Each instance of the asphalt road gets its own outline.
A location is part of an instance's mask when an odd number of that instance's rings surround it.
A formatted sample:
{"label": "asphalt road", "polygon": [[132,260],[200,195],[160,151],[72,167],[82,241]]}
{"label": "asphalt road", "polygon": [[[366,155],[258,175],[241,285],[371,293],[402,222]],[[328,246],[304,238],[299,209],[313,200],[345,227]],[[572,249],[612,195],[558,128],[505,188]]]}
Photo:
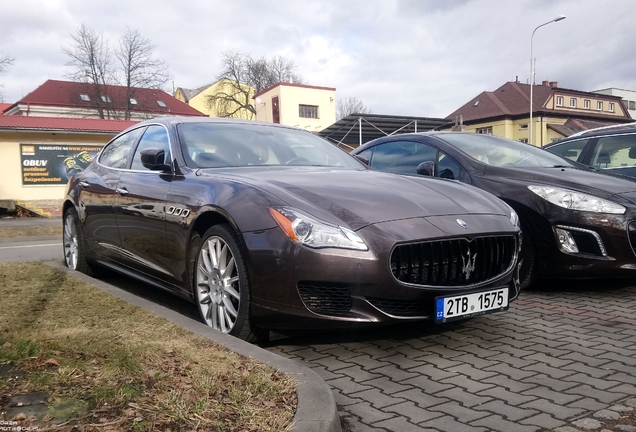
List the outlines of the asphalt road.
{"label": "asphalt road", "polygon": [[[333,390],[345,431],[515,431],[527,432],[548,430],[571,432],[590,430],[619,431],[636,431],[636,281],[557,282],[543,284],[536,290],[524,292],[508,311],[445,326],[423,324],[352,331],[298,332],[291,334],[272,334],[273,339],[265,348],[275,353],[304,363],[318,373]],[[62,259],[61,242],[43,239],[38,241],[0,242],[0,261]],[[178,311],[196,320],[196,309],[191,303],[123,276],[111,274],[104,281]]]}

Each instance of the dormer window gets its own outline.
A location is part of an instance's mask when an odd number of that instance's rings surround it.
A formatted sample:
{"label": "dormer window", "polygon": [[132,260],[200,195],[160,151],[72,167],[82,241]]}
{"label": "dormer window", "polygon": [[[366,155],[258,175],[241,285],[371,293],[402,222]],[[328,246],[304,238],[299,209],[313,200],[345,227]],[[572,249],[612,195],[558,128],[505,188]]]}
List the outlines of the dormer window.
{"label": "dormer window", "polygon": [[90,98],[88,94],[80,94],[80,97],[82,101],[90,102]]}
{"label": "dormer window", "polygon": [[615,107],[614,103],[609,103],[609,109],[608,107],[609,112],[613,112],[615,111]]}
{"label": "dormer window", "polygon": [[104,103],[110,103],[112,102],[109,96],[106,96],[102,95],[101,98]]}
{"label": "dormer window", "polygon": [[134,98],[130,98],[130,104],[133,105],[137,105],[137,100]]}
{"label": "dormer window", "polygon": [[161,107],[164,108],[168,107],[167,106],[164,101],[161,100],[157,100],[157,104]]}
{"label": "dormer window", "polygon": [[556,99],[556,106],[560,106],[559,107],[563,106],[563,97],[561,96],[557,96]]}

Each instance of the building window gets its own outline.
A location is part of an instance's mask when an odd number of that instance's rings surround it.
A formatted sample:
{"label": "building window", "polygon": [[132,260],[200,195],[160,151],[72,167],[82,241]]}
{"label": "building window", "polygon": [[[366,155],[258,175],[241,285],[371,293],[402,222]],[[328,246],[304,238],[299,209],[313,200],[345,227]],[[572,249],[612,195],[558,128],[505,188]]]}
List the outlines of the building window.
{"label": "building window", "polygon": [[602,112],[603,108],[603,102],[601,101],[597,101],[597,110],[601,110]]}
{"label": "building window", "polygon": [[88,94],[80,94],[80,97],[82,101],[90,102],[90,98]]}
{"label": "building window", "polygon": [[527,130],[528,128],[528,124],[520,124],[520,130]]}
{"label": "building window", "polygon": [[584,108],[586,109],[590,109],[590,100],[584,100]]}
{"label": "building window", "polygon": [[615,110],[615,104],[613,103],[609,103],[609,112],[614,112]]}
{"label": "building window", "polygon": [[306,118],[319,118],[318,115],[318,106],[306,105],[299,105],[299,117]]}
{"label": "building window", "polygon": [[487,134],[492,135],[492,127],[487,127],[483,128],[478,128],[476,129],[476,133],[481,134]]}
{"label": "building window", "polygon": [[106,96],[102,95],[101,98],[104,103],[111,103],[111,100],[109,96]]}
{"label": "building window", "polygon": [[157,104],[161,107],[164,108],[168,107],[167,106],[164,101],[161,100],[157,100]]}
{"label": "building window", "polygon": [[556,106],[563,106],[563,97],[561,96],[557,96],[556,99]]}
{"label": "building window", "polygon": [[528,143],[528,139],[527,138],[523,138],[519,140],[521,143],[526,143],[526,144]]}
{"label": "building window", "polygon": [[570,98],[570,107],[575,108],[577,107],[577,99],[575,98]]}
{"label": "building window", "polygon": [[135,98],[130,98],[130,104],[133,105],[137,105],[137,102]]}
{"label": "building window", "polygon": [[629,110],[636,110],[636,101],[630,101],[628,102],[629,104]]}

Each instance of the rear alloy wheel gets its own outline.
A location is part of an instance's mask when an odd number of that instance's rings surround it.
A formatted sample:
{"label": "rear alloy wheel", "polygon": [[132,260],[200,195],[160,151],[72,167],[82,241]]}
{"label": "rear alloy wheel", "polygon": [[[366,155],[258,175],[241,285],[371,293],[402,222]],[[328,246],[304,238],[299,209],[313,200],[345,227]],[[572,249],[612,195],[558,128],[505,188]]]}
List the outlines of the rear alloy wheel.
{"label": "rear alloy wheel", "polygon": [[76,209],[72,207],[64,212],[63,227],[63,246],[65,263],[68,268],[82,272],[90,276],[99,276],[103,272],[101,267],[97,267],[90,264],[86,261],[85,242],[84,235],[80,225],[78,215]]}
{"label": "rear alloy wheel", "polygon": [[213,328],[251,342],[263,339],[265,333],[251,324],[249,282],[246,267],[238,243],[238,238],[230,226],[225,224],[211,227],[204,235],[198,247],[195,271],[195,299],[201,317],[206,324]]}

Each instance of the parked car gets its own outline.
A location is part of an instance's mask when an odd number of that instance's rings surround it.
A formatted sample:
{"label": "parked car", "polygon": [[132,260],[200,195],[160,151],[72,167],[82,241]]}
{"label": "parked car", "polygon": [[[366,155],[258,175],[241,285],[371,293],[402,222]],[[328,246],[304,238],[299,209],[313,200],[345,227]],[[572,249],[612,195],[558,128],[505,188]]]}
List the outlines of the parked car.
{"label": "parked car", "polygon": [[[118,271],[195,302],[203,321],[212,327],[250,341],[266,337],[266,329],[330,326],[426,319],[444,322],[506,309],[519,293],[516,275],[520,231],[516,213],[498,198],[472,187],[436,179],[399,177],[372,171],[345,152],[309,132],[265,123],[199,118],[158,118],[135,125],[109,142],[95,161],[69,181],[64,206],[64,251],[67,266],[89,274],[102,267]],[[138,209],[153,206],[153,215]]]}
{"label": "parked car", "polygon": [[636,177],[636,123],[593,129],[575,134],[567,138],[548,145],[542,148],[550,152],[597,169],[607,170],[622,175]]}
{"label": "parked car", "polygon": [[523,234],[520,277],[522,289],[529,286],[541,276],[557,278],[636,277],[636,182],[626,177],[597,172],[585,166],[526,144],[489,135],[449,132],[425,133],[396,135],[377,139],[355,149],[352,153],[367,162],[372,169],[413,176],[422,175],[440,177],[473,185],[497,196],[513,207],[519,216]]}

